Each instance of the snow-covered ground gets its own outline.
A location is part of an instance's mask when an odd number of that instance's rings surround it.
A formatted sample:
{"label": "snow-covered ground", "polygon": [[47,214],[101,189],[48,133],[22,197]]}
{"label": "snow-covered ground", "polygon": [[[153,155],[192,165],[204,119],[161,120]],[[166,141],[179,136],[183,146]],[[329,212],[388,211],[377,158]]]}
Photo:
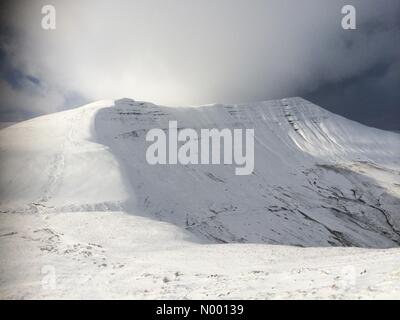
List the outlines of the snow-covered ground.
{"label": "snow-covered ground", "polygon": [[[367,127],[333,114],[300,98],[292,98],[244,105],[216,105],[197,108],[169,108],[127,99],[97,102],[83,107],[21,122],[0,131],[0,298],[352,298],[400,298],[400,193],[400,135]],[[249,176],[236,176],[232,165],[192,165],[150,166],[145,159],[147,129],[168,127],[168,120],[177,120],[179,128],[255,128],[255,172]]]}
{"label": "snow-covered ground", "polygon": [[220,298],[228,299],[329,298],[400,298],[400,249],[306,248],[257,244],[197,244],[191,235],[168,223],[119,212],[77,212],[34,215],[6,214],[1,218],[1,229],[0,298],[118,298],[122,299],[139,298],[193,299]]}

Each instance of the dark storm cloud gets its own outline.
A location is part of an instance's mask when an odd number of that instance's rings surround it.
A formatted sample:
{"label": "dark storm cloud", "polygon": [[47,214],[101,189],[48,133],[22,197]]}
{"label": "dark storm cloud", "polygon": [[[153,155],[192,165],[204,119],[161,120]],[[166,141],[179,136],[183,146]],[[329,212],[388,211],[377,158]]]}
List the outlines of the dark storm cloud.
{"label": "dark storm cloud", "polygon": [[[400,37],[399,28],[400,1],[396,0],[321,1],[317,0],[262,0],[244,1],[240,0],[166,1],[125,1],[93,0],[50,1],[57,9],[57,30],[47,32],[40,27],[41,7],[49,2],[39,0],[25,1],[19,0],[9,6],[3,20],[1,47],[7,67],[1,69],[0,90],[3,111],[29,115],[55,111],[78,102],[125,96],[169,105],[191,105],[218,102],[239,102],[265,100],[300,95],[342,114],[366,123],[387,128],[394,128],[399,117],[398,96]],[[346,31],[341,28],[341,7],[350,3],[357,8],[357,30]]]}
{"label": "dark storm cloud", "polygon": [[360,47],[368,50],[371,43],[380,50],[382,54],[377,54],[377,59],[362,72],[356,73],[340,81],[321,83],[315,90],[299,92],[299,94],[325,108],[362,123],[384,129],[400,131],[400,23],[400,6],[394,3],[382,2],[393,12],[385,17],[381,14],[377,14],[375,19],[366,19],[359,22],[357,32],[351,33],[343,32],[343,38],[349,48],[361,43]]}
{"label": "dark storm cloud", "polygon": [[303,93],[304,97],[325,108],[346,117],[363,123],[372,126],[389,130],[395,130],[400,132],[400,65],[378,64],[360,75],[355,76],[340,82],[325,85],[310,93]]}

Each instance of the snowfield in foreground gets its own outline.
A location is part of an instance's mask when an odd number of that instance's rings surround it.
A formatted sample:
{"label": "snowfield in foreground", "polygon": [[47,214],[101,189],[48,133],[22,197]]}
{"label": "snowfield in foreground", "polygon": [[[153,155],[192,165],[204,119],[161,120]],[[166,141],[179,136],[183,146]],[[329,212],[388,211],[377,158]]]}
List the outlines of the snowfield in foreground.
{"label": "snowfield in foreground", "polygon": [[[0,298],[281,298],[400,298],[400,135],[364,126],[331,113],[300,98],[292,98],[244,105],[217,105],[194,108],[170,108],[128,99],[96,102],[80,108],[41,117],[15,124],[0,131]],[[146,161],[146,132],[153,128],[167,129],[169,120],[177,120],[180,128],[244,128],[255,128],[255,170],[251,176],[235,176],[233,165],[190,165],[150,166]]]}
{"label": "snowfield in foreground", "polygon": [[[2,253],[0,265],[1,270],[0,298],[25,299],[40,298],[85,299],[89,298],[150,299],[267,299],[352,298],[400,298],[400,249],[309,248],[256,244],[195,244],[190,236],[171,224],[118,212],[77,212],[33,215],[8,214],[2,217],[0,249]],[[54,283],[51,277],[54,271]]]}

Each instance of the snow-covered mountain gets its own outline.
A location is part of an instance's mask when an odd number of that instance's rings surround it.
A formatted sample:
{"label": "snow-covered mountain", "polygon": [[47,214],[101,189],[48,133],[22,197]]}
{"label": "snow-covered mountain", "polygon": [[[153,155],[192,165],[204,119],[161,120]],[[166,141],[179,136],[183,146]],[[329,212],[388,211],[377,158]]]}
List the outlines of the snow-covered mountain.
{"label": "snow-covered mountain", "polygon": [[[15,213],[47,213],[56,212],[121,211],[171,223],[188,234],[192,234],[194,241],[210,243],[261,243],[303,246],[352,246],[381,248],[394,247],[400,245],[400,135],[368,127],[331,113],[301,98],[290,98],[281,100],[238,105],[213,105],[201,107],[172,108],[126,99],[96,102],[80,108],[40,117],[13,125],[0,131],[1,211]],[[148,130],[154,128],[168,128],[168,120],[177,120],[179,128],[255,128],[255,170],[250,176],[235,176],[233,165],[148,165],[145,156],[149,143],[144,139]]]}
{"label": "snow-covered mountain", "polygon": [[[243,105],[218,105],[195,108],[169,108],[128,99],[96,102],[80,108],[45,116],[15,124],[0,131],[0,298],[164,298],[263,299],[292,298],[398,298],[400,290],[399,249],[374,249],[342,248],[338,246],[398,247],[400,240],[400,135],[367,127],[328,112],[300,98]],[[179,128],[255,128],[255,165],[253,175],[235,176],[234,165],[149,165],[146,161],[146,133],[153,128],[167,129],[169,120],[177,120]],[[282,244],[308,247],[302,248],[269,244]]]}

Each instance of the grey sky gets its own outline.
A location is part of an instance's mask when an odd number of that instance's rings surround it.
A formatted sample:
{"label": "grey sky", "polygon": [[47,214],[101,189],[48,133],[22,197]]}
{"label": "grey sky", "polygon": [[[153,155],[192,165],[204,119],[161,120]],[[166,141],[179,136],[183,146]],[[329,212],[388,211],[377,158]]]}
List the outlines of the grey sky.
{"label": "grey sky", "polygon": [[[333,111],[364,123],[389,129],[400,129],[399,85],[400,77],[400,2],[396,0],[323,1],[319,0],[258,0],[169,0],[142,0],[85,0],[53,1],[17,0],[2,5],[0,67],[1,118],[5,120],[20,119],[59,110],[89,101],[107,98],[129,97],[167,105],[194,105],[218,102],[241,102],[273,99],[291,96],[303,96]],[[57,9],[57,30],[47,32],[41,28],[41,6],[51,2]],[[357,30],[346,31],[341,28],[341,7],[346,4],[353,4],[357,10]]]}

